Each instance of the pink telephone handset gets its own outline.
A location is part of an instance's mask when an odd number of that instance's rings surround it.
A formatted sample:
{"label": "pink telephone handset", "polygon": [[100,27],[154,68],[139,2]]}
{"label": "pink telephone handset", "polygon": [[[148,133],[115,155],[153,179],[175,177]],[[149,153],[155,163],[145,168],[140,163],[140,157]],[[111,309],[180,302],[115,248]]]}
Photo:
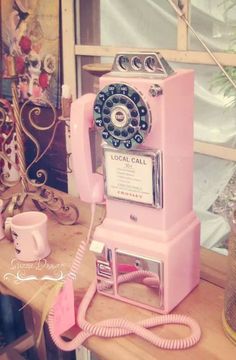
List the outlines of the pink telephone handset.
{"label": "pink telephone handset", "polygon": [[103,202],[104,196],[104,185],[103,176],[92,171],[92,162],[90,144],[89,135],[89,131],[93,126],[94,121],[93,118],[93,106],[95,98],[95,94],[86,94],[72,103],[71,112],[71,136],[72,154],[73,170],[76,182],[77,188],[79,192],[81,200],[90,203],[99,203]]}

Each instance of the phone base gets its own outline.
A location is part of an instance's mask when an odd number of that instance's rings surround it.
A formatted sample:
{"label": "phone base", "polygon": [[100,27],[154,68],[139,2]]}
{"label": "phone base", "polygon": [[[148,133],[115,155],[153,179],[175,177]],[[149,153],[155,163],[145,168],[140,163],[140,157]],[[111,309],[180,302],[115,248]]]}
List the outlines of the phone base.
{"label": "phone base", "polygon": [[[132,232],[130,224],[121,224],[119,221],[115,227],[115,220],[106,219],[103,224],[97,227],[95,231],[90,249],[96,254],[96,265],[97,287],[98,292],[110,297],[163,314],[169,313],[174,307],[186,297],[199,282],[200,276],[200,225],[198,220],[192,212],[189,216],[192,220],[186,225],[184,220],[182,223],[182,230],[178,225],[178,232],[168,231],[168,235],[165,231],[158,231],[155,241],[153,239],[153,233],[149,236],[143,237],[142,230],[139,236],[135,224]],[[145,232],[148,234],[150,229]]]}

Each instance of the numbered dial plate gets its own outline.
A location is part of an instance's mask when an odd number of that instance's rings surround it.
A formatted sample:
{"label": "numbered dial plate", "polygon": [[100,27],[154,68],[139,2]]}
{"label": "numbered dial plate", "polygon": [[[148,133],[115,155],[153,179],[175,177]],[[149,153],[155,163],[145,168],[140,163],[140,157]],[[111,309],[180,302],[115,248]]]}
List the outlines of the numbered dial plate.
{"label": "numbered dial plate", "polygon": [[104,140],[109,144],[116,148],[125,148],[127,149],[134,148],[138,145],[143,143],[146,135],[149,133],[151,125],[150,113],[147,105],[144,101],[139,93],[134,88],[122,83],[116,83],[105,87],[98,94],[95,100],[94,107],[94,117],[96,126],[101,129],[101,133]]}

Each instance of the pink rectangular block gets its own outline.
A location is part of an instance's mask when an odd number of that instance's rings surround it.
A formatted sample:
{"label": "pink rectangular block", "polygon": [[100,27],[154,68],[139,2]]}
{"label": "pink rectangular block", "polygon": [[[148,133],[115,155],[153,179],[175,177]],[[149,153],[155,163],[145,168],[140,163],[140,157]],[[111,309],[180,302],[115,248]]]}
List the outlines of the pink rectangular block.
{"label": "pink rectangular block", "polygon": [[71,327],[75,325],[75,319],[74,300],[74,296],[73,281],[69,279],[68,278],[64,284],[63,288],[57,297],[54,306],[54,327],[56,334],[56,336],[62,335],[65,331],[69,330]]}

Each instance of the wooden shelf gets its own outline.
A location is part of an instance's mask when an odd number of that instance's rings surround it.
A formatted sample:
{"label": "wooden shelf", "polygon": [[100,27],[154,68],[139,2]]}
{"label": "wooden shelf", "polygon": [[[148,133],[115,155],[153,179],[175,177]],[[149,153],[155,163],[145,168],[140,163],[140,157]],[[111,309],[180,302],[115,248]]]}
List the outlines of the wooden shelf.
{"label": "wooden shelf", "polygon": [[89,74],[100,77],[101,76],[111,71],[112,65],[113,64],[99,63],[95,63],[91,64],[87,64],[82,66],[83,70],[86,70]]}
{"label": "wooden shelf", "polygon": [[[209,281],[201,280],[200,284],[174,309],[173,313],[183,314],[191,316],[199,323],[202,330],[202,337],[197,345],[184,351],[168,351],[155,347],[133,335],[110,339],[106,339],[93,336],[86,341],[85,346],[94,352],[103,360],[135,360],[142,359],[155,360],[160,358],[164,360],[173,359],[180,360],[219,359],[235,359],[236,348],[227,338],[224,333],[221,319],[224,303],[224,289],[211,283],[217,276],[217,263],[220,269],[221,286],[223,284],[225,275],[222,271],[225,265],[220,264],[218,255],[211,262],[209,250],[200,254],[206,265],[202,269],[202,276],[210,270]],[[57,223],[53,218],[49,216],[48,236],[52,251],[47,260],[47,265],[39,269],[35,266],[24,270],[26,275],[36,275],[37,277],[45,275],[55,266],[61,266],[63,273],[67,273],[70,267],[79,244],[86,237],[90,216],[90,205],[80,202],[77,198],[58,192],[66,202],[72,202],[78,205],[81,215],[78,224],[71,226],[64,226]],[[11,272],[15,274],[19,270],[16,263],[12,263],[14,256],[14,249],[13,244],[4,239],[1,243],[0,263],[1,261],[0,284],[3,292],[8,292],[27,303],[32,297],[31,308],[38,314],[42,314],[50,290],[55,286],[55,282],[37,281],[28,281],[18,284],[11,278],[5,279],[4,274]],[[97,294],[88,310],[87,320],[93,323],[104,319],[116,317],[137,321],[154,315],[149,311]],[[75,285],[76,289],[76,303],[78,303],[94,277],[95,271],[95,262],[94,255],[88,251],[84,260],[81,271],[78,275]],[[186,336],[187,332],[185,327],[174,325],[153,328],[153,332],[165,337],[179,337]],[[96,216],[96,223],[100,222],[104,212],[104,207],[98,206]],[[74,328],[70,331],[70,336],[74,336],[80,329]]]}

